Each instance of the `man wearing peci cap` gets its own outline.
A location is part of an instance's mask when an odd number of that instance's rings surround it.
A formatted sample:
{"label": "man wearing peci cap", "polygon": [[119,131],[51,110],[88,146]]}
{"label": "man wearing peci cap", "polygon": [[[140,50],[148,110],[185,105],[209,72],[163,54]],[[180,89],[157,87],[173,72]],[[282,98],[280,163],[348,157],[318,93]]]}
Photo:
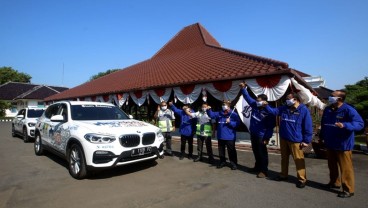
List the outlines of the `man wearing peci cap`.
{"label": "man wearing peci cap", "polygon": [[342,191],[338,193],[338,197],[344,198],[348,198],[354,195],[355,188],[354,185],[355,181],[354,176],[354,172],[352,160],[352,151],[354,147],[354,132],[363,129],[364,123],[361,117],[354,108],[344,102],[346,97],[346,92],[341,90],[337,90],[332,92],[329,98],[329,105],[324,110],[321,122],[321,127],[320,138],[324,140],[327,151],[328,166],[330,174],[329,175],[330,179],[328,184],[324,186],[328,188],[340,188],[342,185]]}

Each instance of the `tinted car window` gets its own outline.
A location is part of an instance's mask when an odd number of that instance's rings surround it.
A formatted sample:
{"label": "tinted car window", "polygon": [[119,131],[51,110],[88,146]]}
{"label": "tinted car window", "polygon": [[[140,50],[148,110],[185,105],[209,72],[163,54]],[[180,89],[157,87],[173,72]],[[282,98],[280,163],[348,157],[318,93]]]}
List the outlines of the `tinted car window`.
{"label": "tinted car window", "polygon": [[73,120],[120,120],[129,119],[129,117],[122,111],[118,108],[114,106],[98,105],[72,105],[71,108],[71,115]]}
{"label": "tinted car window", "polygon": [[56,104],[54,105],[49,106],[45,112],[45,117],[50,119],[53,115],[57,115],[58,107],[60,105]]}
{"label": "tinted car window", "polygon": [[28,118],[37,118],[41,116],[44,111],[43,109],[28,109]]}

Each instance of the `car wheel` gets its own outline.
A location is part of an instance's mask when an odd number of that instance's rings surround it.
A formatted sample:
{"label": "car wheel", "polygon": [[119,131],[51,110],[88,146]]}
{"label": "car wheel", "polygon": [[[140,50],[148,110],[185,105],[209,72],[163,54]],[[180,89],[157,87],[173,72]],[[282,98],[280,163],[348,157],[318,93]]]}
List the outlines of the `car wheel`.
{"label": "car wheel", "polygon": [[38,156],[43,155],[43,149],[42,142],[40,134],[36,134],[34,145],[34,150],[36,155]]}
{"label": "car wheel", "polygon": [[29,141],[29,137],[27,132],[27,128],[25,126],[23,129],[23,139],[24,143],[30,142]]}
{"label": "car wheel", "polygon": [[72,177],[76,179],[84,179],[87,175],[87,168],[85,160],[84,154],[80,145],[76,144],[73,144],[68,152],[69,172]]}
{"label": "car wheel", "polygon": [[16,137],[16,134],[14,125],[12,125],[12,131],[11,129],[12,137]]}

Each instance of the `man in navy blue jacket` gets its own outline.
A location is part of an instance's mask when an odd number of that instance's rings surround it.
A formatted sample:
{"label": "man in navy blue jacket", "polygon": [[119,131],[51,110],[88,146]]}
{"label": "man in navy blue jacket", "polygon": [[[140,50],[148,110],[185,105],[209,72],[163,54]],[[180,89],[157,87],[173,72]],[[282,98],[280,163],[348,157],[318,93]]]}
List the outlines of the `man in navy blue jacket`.
{"label": "man in navy blue jacket", "polygon": [[[329,105],[325,109],[322,116],[320,138],[324,141],[327,151],[328,165],[330,173],[330,180],[326,187],[331,188],[339,188],[342,184],[342,190],[338,195],[338,197],[347,198],[354,195],[354,173],[352,161],[352,151],[354,147],[354,132],[363,129],[364,125],[363,119],[361,117],[354,108],[345,103],[344,104],[346,93],[343,91],[338,90],[333,92],[329,98]],[[340,173],[341,178],[338,177]]]}
{"label": "man in navy blue jacket", "polygon": [[251,106],[252,110],[249,129],[251,137],[252,150],[255,158],[255,163],[254,168],[251,169],[250,172],[256,172],[258,178],[263,178],[267,176],[268,170],[268,155],[267,146],[266,146],[269,142],[269,140],[272,136],[276,118],[275,116],[265,111],[263,105],[263,101],[267,101],[267,95],[263,94],[258,95],[256,100],[251,97],[248,93],[246,83],[241,83],[240,85],[242,94],[247,103]]}
{"label": "man in navy blue jacket", "polygon": [[296,166],[298,182],[296,185],[299,188],[304,188],[307,180],[306,177],[306,173],[304,155],[302,148],[307,146],[311,141],[313,132],[312,127],[312,121],[309,109],[302,103],[301,104],[301,99],[297,93],[291,93],[286,96],[286,105],[276,108],[272,108],[268,105],[266,105],[265,110],[270,113],[276,116],[280,116],[280,132],[281,166],[281,171],[280,175],[275,179],[278,181],[287,180],[288,175],[289,157],[290,153],[294,160]]}
{"label": "man in navy blue jacket", "polygon": [[216,168],[222,168],[226,165],[225,148],[226,146],[228,153],[232,171],[237,169],[237,154],[235,146],[236,136],[236,129],[240,123],[239,115],[230,108],[231,101],[224,101],[222,105],[222,110],[219,112],[213,112],[208,105],[207,113],[209,117],[216,120],[217,126],[217,130],[218,146],[219,152],[220,162]]}
{"label": "man in navy blue jacket", "polygon": [[[190,118],[192,117],[187,114],[194,113],[188,106],[184,106],[182,110],[175,107],[172,102],[169,102],[169,105],[172,111],[176,114],[181,118],[181,122],[179,131],[181,135],[181,153],[179,158],[181,161],[184,157],[185,153],[186,142],[188,142],[188,159],[193,159],[193,138],[196,131],[197,118]],[[189,111],[190,112],[185,112],[185,111]]]}

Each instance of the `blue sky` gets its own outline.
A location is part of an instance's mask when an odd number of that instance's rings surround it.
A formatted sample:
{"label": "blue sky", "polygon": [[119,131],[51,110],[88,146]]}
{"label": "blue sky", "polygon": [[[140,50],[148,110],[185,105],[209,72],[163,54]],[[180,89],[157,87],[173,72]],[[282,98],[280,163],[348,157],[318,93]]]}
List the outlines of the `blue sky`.
{"label": "blue sky", "polygon": [[91,76],[109,69],[124,68],[151,57],[178,32],[186,26],[199,22],[212,34],[223,47],[287,62],[289,66],[314,76],[322,76],[326,81],[327,88],[336,89],[342,88],[347,84],[353,84],[368,75],[368,0],[310,0],[306,1],[284,0],[249,1],[187,0],[183,1],[163,0],[136,0],[132,1],[110,0],[0,0],[0,66],[8,66],[32,76],[32,83],[74,87],[87,81]]}

